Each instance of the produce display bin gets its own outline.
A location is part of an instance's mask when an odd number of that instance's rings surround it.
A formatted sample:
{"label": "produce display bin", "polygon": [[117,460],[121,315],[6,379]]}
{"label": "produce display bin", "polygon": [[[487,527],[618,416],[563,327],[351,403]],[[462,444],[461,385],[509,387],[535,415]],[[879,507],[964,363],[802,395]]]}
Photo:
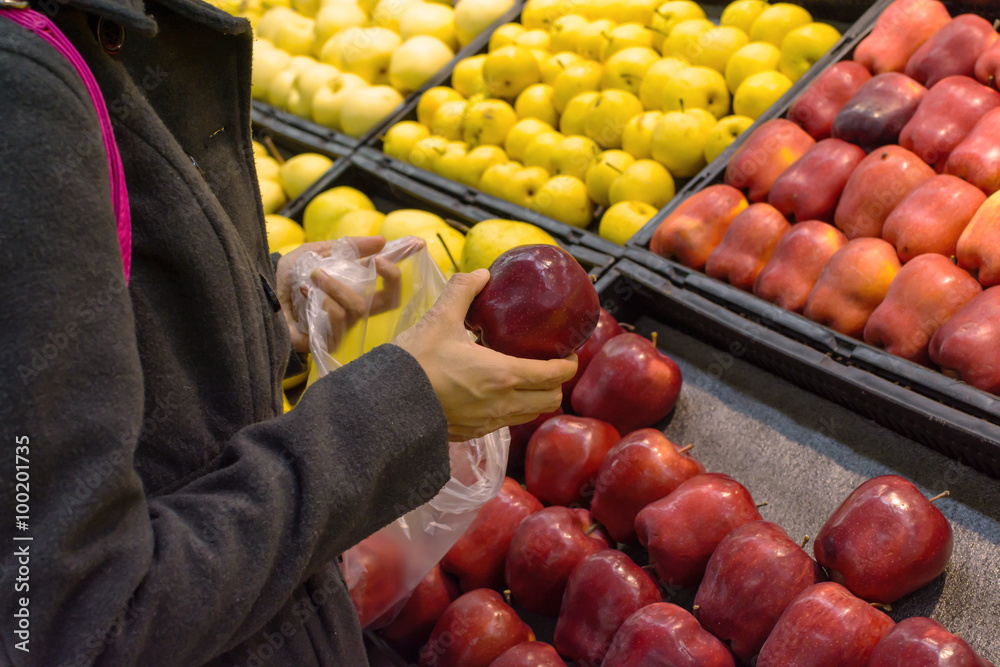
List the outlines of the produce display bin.
{"label": "produce display bin", "polygon": [[[498,217],[494,214],[436,191],[426,185],[386,168],[369,158],[366,153],[358,153],[337,161],[330,170],[299,197],[288,204],[280,213],[301,223],[305,207],[317,195],[336,186],[349,186],[364,192],[373,202],[377,210],[385,213],[404,208],[414,208],[434,213],[457,227],[471,227],[483,220]],[[578,238],[561,232],[555,228],[545,228],[592,276],[599,277],[614,263],[614,257],[579,242]]]}
{"label": "produce display bin", "polygon": [[338,132],[328,130],[295,115],[255,100],[252,104],[252,126],[255,135],[266,135],[271,137],[277,144],[291,148],[297,153],[306,152],[317,152],[333,157],[340,157],[348,155],[356,149],[359,144],[358,140]]}

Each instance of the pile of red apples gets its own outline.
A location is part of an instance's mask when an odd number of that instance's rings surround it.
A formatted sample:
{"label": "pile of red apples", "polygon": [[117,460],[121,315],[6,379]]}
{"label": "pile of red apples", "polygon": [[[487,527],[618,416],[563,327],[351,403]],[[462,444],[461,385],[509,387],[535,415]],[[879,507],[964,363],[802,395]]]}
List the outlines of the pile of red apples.
{"label": "pile of red apples", "polygon": [[1000,93],[996,92],[1000,53],[1000,37],[990,20],[969,13],[953,17],[938,0],[895,0],[879,17],[871,33],[854,48],[853,57],[827,68],[791,106],[786,117],[765,122],[749,136],[728,162],[724,184],[712,185],[689,198],[664,219],[651,240],[650,249],[831,328],[916,363],[935,368],[985,391],[1000,394],[997,342],[1000,338]]}

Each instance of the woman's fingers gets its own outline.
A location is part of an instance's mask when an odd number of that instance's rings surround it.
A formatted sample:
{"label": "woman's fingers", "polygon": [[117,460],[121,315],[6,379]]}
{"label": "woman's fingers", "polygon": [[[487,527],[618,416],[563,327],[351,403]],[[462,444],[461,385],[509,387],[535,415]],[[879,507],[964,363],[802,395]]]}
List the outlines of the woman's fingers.
{"label": "woman's fingers", "polygon": [[346,316],[347,329],[368,313],[368,303],[364,296],[356,292],[318,268],[311,276],[314,283],[330,298],[342,307]]}
{"label": "woman's fingers", "polygon": [[349,241],[354,244],[358,251],[359,257],[363,258],[374,254],[382,250],[386,243],[386,239],[382,236],[369,236],[365,237],[349,237]]}
{"label": "woman's fingers", "polygon": [[517,380],[515,388],[519,390],[545,390],[557,388],[574,376],[578,367],[578,360],[575,353],[566,359],[558,359],[543,361],[509,358],[508,370],[514,375]]}
{"label": "woman's fingers", "polygon": [[400,268],[394,263],[383,257],[376,257],[375,262],[376,273],[382,278],[383,288],[374,294],[371,310],[372,315],[383,313],[399,306],[400,302],[402,275]]}

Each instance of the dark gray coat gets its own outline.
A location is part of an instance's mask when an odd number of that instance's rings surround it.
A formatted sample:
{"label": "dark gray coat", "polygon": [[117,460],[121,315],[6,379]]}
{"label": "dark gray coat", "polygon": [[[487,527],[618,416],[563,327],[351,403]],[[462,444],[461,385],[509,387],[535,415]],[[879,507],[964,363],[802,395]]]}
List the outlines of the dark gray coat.
{"label": "dark gray coat", "polygon": [[[95,111],[75,70],[45,42],[3,18],[0,23],[0,494],[0,664],[33,665],[364,665],[359,626],[334,559],[344,550],[433,495],[448,477],[447,428],[441,407],[417,362],[396,346],[385,346],[315,384],[292,414],[281,416],[280,382],[289,354],[288,331],[264,293],[262,278],[273,283],[250,147],[250,25],[196,0],[160,0],[143,7],[140,0],[39,0],[38,9],[52,16],[89,63],[108,103],[131,197],[134,251],[131,284],[124,283],[110,199],[108,172]],[[125,27],[125,45],[117,56],[105,52],[84,12],[112,19]],[[15,530],[16,464],[30,475],[27,530]],[[19,650],[15,615],[28,600],[30,653]]]}

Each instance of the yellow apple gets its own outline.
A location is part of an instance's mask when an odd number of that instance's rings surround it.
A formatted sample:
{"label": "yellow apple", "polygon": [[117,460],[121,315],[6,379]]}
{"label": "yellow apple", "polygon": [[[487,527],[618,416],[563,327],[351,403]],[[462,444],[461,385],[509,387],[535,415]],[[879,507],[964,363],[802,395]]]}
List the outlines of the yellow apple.
{"label": "yellow apple", "polygon": [[508,161],[508,162],[493,164],[484,171],[480,180],[478,188],[486,194],[503,199],[508,180],[517,172],[524,168],[521,163],[514,161]]}
{"label": "yellow apple", "polygon": [[586,177],[589,167],[601,152],[599,147],[593,140],[583,136],[575,135],[563,138],[555,147],[552,153],[551,160],[553,168],[552,175],[567,175],[575,177],[582,182]]}
{"label": "yellow apple", "polygon": [[643,201],[658,210],[666,205],[673,197],[675,193],[675,187],[673,179],[670,173],[663,165],[656,161],[643,159],[636,161],[627,167],[621,175],[613,182],[609,191],[609,201],[613,205],[623,201]]}
{"label": "yellow apple", "polygon": [[482,75],[488,93],[493,96],[513,101],[524,89],[533,84],[539,83],[541,78],[540,67],[536,59],[528,49],[518,46],[507,46],[487,55],[483,64]]}
{"label": "yellow apple", "polygon": [[608,58],[604,65],[601,84],[603,89],[617,89],[626,91],[634,95],[639,95],[642,83],[652,65],[660,61],[660,57],[658,53],[650,48],[635,46],[619,50]]}
{"label": "yellow apple", "polygon": [[467,98],[486,91],[486,86],[483,77],[483,68],[486,58],[485,54],[463,59],[457,63],[452,74],[452,86],[458,93]]}
{"label": "yellow apple", "polygon": [[423,4],[421,0],[379,0],[371,12],[371,25],[377,27],[389,29],[398,34],[400,31],[399,22],[402,15],[412,6],[419,4]]}
{"label": "yellow apple", "polygon": [[587,194],[586,186],[579,178],[568,175],[558,175],[550,178],[539,188],[531,200],[530,207],[542,214],[571,226],[579,228],[586,228],[591,222],[593,218],[593,204]]}
{"label": "yellow apple", "polygon": [[469,104],[464,100],[450,100],[441,104],[435,112],[430,124],[431,134],[443,137],[451,141],[461,140],[464,119]]}
{"label": "yellow apple", "polygon": [[478,35],[495,22],[515,5],[515,0],[460,0],[455,8],[454,20],[457,40],[462,47],[466,46]]}
{"label": "yellow apple", "polygon": [[252,143],[252,147],[253,155],[255,159],[265,157],[270,157],[266,147],[261,143],[253,139]]}
{"label": "yellow apple", "polygon": [[372,85],[384,85],[388,83],[389,66],[392,54],[402,44],[398,34],[386,28],[378,27],[361,28],[351,27],[341,31],[329,39],[322,49],[321,56],[322,61],[333,65],[343,72],[357,75]]}
{"label": "yellow apple", "polygon": [[699,4],[688,0],[672,0],[659,5],[654,12],[650,28],[654,35],[654,48],[660,49],[663,43],[677,25],[685,20],[706,19],[706,14]]}
{"label": "yellow apple", "polygon": [[673,79],[664,86],[663,110],[667,112],[672,111],[681,111],[697,108],[708,110],[717,118],[727,115],[730,109],[730,94],[724,78],[718,71],[706,67],[692,66],[678,72]]}
{"label": "yellow apple", "polygon": [[269,214],[274,213],[282,208],[287,202],[287,198],[279,183],[270,179],[261,179],[258,183],[264,213]]}
{"label": "yellow apple", "polygon": [[536,193],[550,177],[548,171],[538,166],[527,166],[510,176],[502,194],[504,199],[522,207],[529,207]]}
{"label": "yellow apple", "polygon": [[619,150],[609,150],[601,153],[588,169],[585,180],[588,194],[592,200],[600,206],[609,206],[609,191],[614,180],[623,173],[628,166],[635,162],[635,158],[625,151]]}
{"label": "yellow apple", "polygon": [[262,101],[267,101],[271,81],[279,74],[287,68],[291,60],[291,56],[285,52],[272,48],[254,49],[252,60],[252,73],[251,92],[253,98]]}
{"label": "yellow apple", "polygon": [[370,236],[377,235],[385,217],[380,211],[365,209],[354,209],[346,212],[337,219],[328,232],[328,239],[336,239],[351,236]]}
{"label": "yellow apple", "polygon": [[622,135],[622,149],[637,159],[647,159],[651,157],[651,145],[653,133],[656,124],[663,114],[658,111],[647,111],[629,121]]}
{"label": "yellow apple", "polygon": [[345,186],[339,186],[318,195],[306,206],[303,218],[303,224],[307,241],[315,241],[328,240],[335,224],[339,218],[349,211],[359,209],[375,210],[374,204],[365,194],[353,188]]}
{"label": "yellow apple", "polygon": [[432,213],[415,209],[398,209],[386,214],[379,229],[378,233],[390,241],[412,235],[424,229],[440,229],[448,226],[442,218]]}
{"label": "yellow apple", "polygon": [[841,34],[832,26],[822,23],[810,23],[789,31],[785,36],[782,42],[779,66],[780,71],[793,81],[797,81],[818,60],[840,40]]}
{"label": "yellow apple", "polygon": [[643,78],[638,93],[640,101],[646,110],[662,110],[665,86],[670,81],[682,70],[688,67],[689,63],[673,57],[660,59],[650,65]]}
{"label": "yellow apple", "polygon": [[565,137],[560,133],[554,131],[539,133],[529,141],[524,151],[523,163],[525,167],[539,167],[549,174],[555,173],[553,158],[556,148]]}
{"label": "yellow apple", "polygon": [[591,103],[585,118],[584,127],[585,134],[603,148],[608,149],[621,147],[621,140],[625,127],[631,119],[643,113],[643,108],[638,98],[633,94],[624,90],[608,89],[600,93]]}
{"label": "yellow apple", "polygon": [[368,87],[368,83],[354,74],[341,74],[339,77],[319,89],[314,96],[311,104],[313,120],[319,124],[332,129],[341,130],[341,112],[344,101],[354,92]]}
{"label": "yellow apple", "polygon": [[657,213],[658,209],[643,201],[621,201],[607,208],[600,221],[598,232],[601,237],[619,245],[623,245],[634,235]]}
{"label": "yellow apple", "polygon": [[296,198],[331,168],[334,162],[326,156],[314,153],[302,153],[289,158],[279,169],[279,182],[285,192],[290,199]]}
{"label": "yellow apple", "polygon": [[586,116],[591,104],[597,97],[600,93],[589,91],[580,94],[572,98],[566,106],[559,120],[559,130],[566,135],[583,135],[585,131]]}
{"label": "yellow apple", "polygon": [[550,33],[550,50],[557,52],[576,52],[579,46],[580,36],[580,30],[588,23],[587,19],[579,14],[568,14],[557,19],[553,24]]}
{"label": "yellow apple", "polygon": [[789,3],[778,3],[769,6],[759,15],[750,28],[749,35],[751,41],[766,41],[780,48],[784,38],[790,31],[813,21],[811,14],[805,8]]}
{"label": "yellow apple", "polygon": [[661,52],[664,57],[674,57],[691,61],[700,53],[701,48],[698,44],[698,40],[701,35],[715,27],[711,22],[705,19],[687,19],[675,25],[661,45]]}
{"label": "yellow apple", "polygon": [[432,258],[447,279],[458,270],[457,264],[460,260],[466,238],[462,233],[446,224],[438,227],[426,227],[412,234],[425,240],[428,251]]}
{"label": "yellow apple", "polygon": [[272,180],[278,182],[280,171],[280,166],[277,161],[269,156],[265,156],[255,157],[255,166],[258,179],[265,180]]}
{"label": "yellow apple", "polygon": [[525,32],[525,28],[520,23],[508,23],[498,27],[492,34],[488,43],[487,53],[492,52],[506,46],[516,45],[516,38]]}
{"label": "yellow apple", "polygon": [[313,46],[315,38],[314,27],[315,23],[313,19],[296,14],[286,18],[279,26],[274,36],[273,42],[275,47],[292,55],[305,55],[313,53]]}
{"label": "yellow apple", "polygon": [[549,51],[538,48],[531,48],[530,51],[538,64],[540,74],[542,69],[546,64],[548,60],[552,55]]}
{"label": "yellow apple", "polygon": [[258,24],[256,33],[259,38],[262,38],[273,44],[276,35],[280,27],[285,21],[290,19],[294,20],[296,12],[288,7],[277,6],[269,9],[264,12]]}
{"label": "yellow apple", "polygon": [[519,118],[524,119],[534,118],[553,126],[559,123],[559,115],[552,104],[553,94],[553,87],[545,84],[535,84],[522,91],[515,101],[514,108]]}
{"label": "yellow apple", "polygon": [[706,166],[704,151],[708,136],[717,123],[716,117],[703,109],[694,108],[683,112],[677,111],[667,112],[658,120],[653,133],[651,148],[653,158],[665,166],[673,176],[680,178],[692,177]]}
{"label": "yellow apple", "polygon": [[312,101],[317,91],[321,88],[329,85],[341,76],[341,72],[331,65],[324,63],[316,63],[300,72],[293,85],[293,90],[289,93],[288,104],[289,111],[304,118],[312,118]]}
{"label": "yellow apple", "polygon": [[510,158],[518,161],[523,160],[528,144],[539,134],[546,132],[554,132],[554,128],[549,124],[535,118],[525,118],[517,122],[508,133],[504,143],[505,151]]}
{"label": "yellow apple", "polygon": [[721,14],[720,20],[720,24],[724,26],[731,26],[739,29],[748,34],[754,22],[769,5],[765,0],[736,0],[728,5]]}
{"label": "yellow apple", "polygon": [[788,77],[779,72],[769,71],[752,75],[742,82],[733,97],[733,110],[735,114],[757,119],[785,93],[792,87],[793,83]]}
{"label": "yellow apple", "polygon": [[463,165],[458,180],[471,187],[478,188],[484,172],[491,166],[508,162],[508,157],[502,148],[492,145],[482,145],[472,149],[465,155]]}
{"label": "yellow apple", "polygon": [[407,160],[412,165],[429,171],[433,171],[434,161],[439,157],[444,154],[447,149],[449,142],[446,138],[438,136],[431,136],[417,141]]}
{"label": "yellow apple", "polygon": [[543,30],[537,29],[525,31],[515,38],[515,45],[530,49],[539,49],[544,51],[548,51],[550,47],[550,34]]}
{"label": "yellow apple", "polygon": [[521,15],[521,23],[529,30],[549,30],[554,22],[561,16],[566,13],[560,0],[528,0],[524,5]]}
{"label": "yellow apple", "polygon": [[408,161],[411,153],[419,141],[430,136],[430,130],[423,124],[413,121],[402,121],[392,126],[386,133],[383,139],[383,151],[388,155],[404,162]]}
{"label": "yellow apple", "polygon": [[594,61],[583,61],[583,62],[571,65],[557,75],[552,85],[554,93],[553,98],[553,103],[557,111],[563,113],[569,101],[581,93],[588,92],[595,92],[599,90],[603,67]]}
{"label": "yellow apple", "polygon": [[721,26],[710,29],[698,36],[697,43],[698,51],[692,59],[692,65],[708,67],[719,72],[724,72],[728,61],[737,51],[748,43],[749,39],[745,33],[738,29],[730,26]]}
{"label": "yellow apple", "polygon": [[437,110],[444,102],[451,101],[464,101],[463,96],[455,90],[451,88],[439,86],[430,89],[423,94],[419,100],[417,106],[417,118],[419,122],[429,128],[434,115]]}
{"label": "yellow apple", "polygon": [[619,13],[619,0],[572,0],[572,9],[576,12],[592,21],[596,20],[607,19],[613,21],[617,24],[617,17]]}
{"label": "yellow apple", "polygon": [[620,51],[635,47],[639,47],[652,50],[653,38],[654,34],[642,25],[635,23],[624,23],[616,26],[607,33],[608,40],[601,54],[600,60],[604,62]]}
{"label": "yellow apple", "polygon": [[320,5],[319,0],[292,0],[291,4],[293,9],[298,13],[304,16],[311,17],[315,17],[319,9]]}
{"label": "yellow apple", "polygon": [[[389,75],[390,84],[402,94],[407,94],[415,91],[421,87],[434,75],[452,60],[454,54],[448,46],[438,38],[427,35],[418,35],[408,39],[391,55]],[[437,7],[441,5],[429,5]]]}
{"label": "yellow apple", "polygon": [[350,136],[359,138],[367,133],[400,105],[405,100],[396,89],[384,85],[360,89],[351,93],[344,101],[341,108],[341,130]]}
{"label": "yellow apple", "polygon": [[288,68],[279,73],[271,79],[268,90],[267,102],[274,106],[283,109],[287,106],[288,99],[294,87],[298,72],[292,68]]}
{"label": "yellow apple", "polygon": [[524,222],[494,219],[480,221],[467,233],[461,255],[460,268],[462,272],[469,272],[482,268],[489,268],[498,257],[509,249],[522,245],[539,244],[558,245],[555,239],[541,228]]}
{"label": "yellow apple", "polygon": [[651,26],[655,11],[662,3],[662,0],[625,0],[620,5],[618,16],[619,23],[637,23],[644,26]]}
{"label": "yellow apple", "polygon": [[583,58],[594,61],[600,61],[605,48],[610,41],[609,34],[616,26],[616,22],[606,19],[599,19],[579,28],[578,52]]}
{"label": "yellow apple", "polygon": [[744,116],[732,115],[720,119],[708,136],[705,147],[705,156],[706,162],[711,163],[746,130],[754,123],[753,119]]}
{"label": "yellow apple", "polygon": [[438,174],[446,178],[457,181],[459,181],[464,162],[464,159],[468,152],[469,148],[468,144],[463,141],[453,141],[448,143],[443,153],[435,157],[433,164],[433,170]]}
{"label": "yellow apple", "polygon": [[345,3],[329,4],[320,9],[315,19],[315,35],[313,52],[317,55],[321,55],[322,48],[331,37],[343,30],[350,27],[362,27],[367,23],[368,18],[364,11],[355,4]]}
{"label": "yellow apple", "polygon": [[518,117],[511,105],[502,100],[490,99],[474,103],[470,103],[463,124],[463,138],[472,147],[487,144],[498,146],[503,146],[505,139],[510,130],[518,121]]}
{"label": "yellow apple", "polygon": [[567,52],[562,52],[550,56],[541,67],[542,83],[553,85],[557,76],[571,65],[583,62],[583,59],[575,53]]}
{"label": "yellow apple", "polygon": [[761,72],[777,70],[782,51],[768,42],[751,42],[740,49],[732,56],[726,66],[725,75],[727,86],[731,92],[735,93],[741,83],[750,76]]}
{"label": "yellow apple", "polygon": [[274,214],[267,214],[265,217],[267,242],[270,249],[274,249],[285,246],[297,246],[305,243],[305,234],[303,228],[297,223],[286,217]]}
{"label": "yellow apple", "polygon": [[450,7],[441,4],[419,3],[407,7],[400,17],[399,22],[400,35],[404,42],[418,35],[427,35],[439,39],[453,51],[458,50],[458,42],[455,35],[454,16],[454,10]]}

